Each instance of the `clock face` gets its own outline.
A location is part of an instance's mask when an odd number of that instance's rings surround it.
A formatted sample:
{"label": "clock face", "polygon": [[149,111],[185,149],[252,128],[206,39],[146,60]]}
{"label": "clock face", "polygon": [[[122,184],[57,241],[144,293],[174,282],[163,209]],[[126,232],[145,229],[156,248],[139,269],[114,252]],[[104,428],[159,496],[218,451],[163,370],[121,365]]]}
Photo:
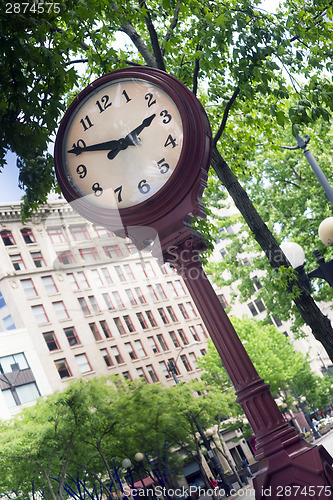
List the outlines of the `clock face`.
{"label": "clock face", "polygon": [[87,201],[95,206],[108,209],[120,209],[133,207],[146,201],[163,188],[175,171],[183,148],[183,124],[178,108],[170,96],[156,84],[140,78],[120,78],[103,84],[92,90],[76,105],[66,125],[61,148],[61,159],[65,175],[72,188],[78,197],[86,197]]}

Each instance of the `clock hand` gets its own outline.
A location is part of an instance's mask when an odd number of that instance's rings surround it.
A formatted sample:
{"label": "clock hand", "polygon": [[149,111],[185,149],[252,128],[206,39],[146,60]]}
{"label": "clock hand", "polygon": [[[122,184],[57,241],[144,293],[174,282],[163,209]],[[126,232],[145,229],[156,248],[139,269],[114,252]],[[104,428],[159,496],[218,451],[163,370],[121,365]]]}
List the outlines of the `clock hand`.
{"label": "clock hand", "polygon": [[156,114],[154,114],[144,119],[142,123],[128,134],[127,134],[125,138],[119,140],[117,146],[111,149],[111,151],[107,154],[108,159],[114,159],[117,154],[121,151],[127,149],[128,146],[137,145],[141,142],[138,136],[142,131],[142,130],[150,125],[154,118],[155,118]]}
{"label": "clock hand", "polygon": [[67,151],[68,153],[72,153],[78,156],[79,155],[84,152],[91,151],[109,150],[111,148],[117,148],[119,145],[119,140],[111,140],[113,141],[109,141],[92,145],[82,147],[74,144],[74,145],[73,149]]}

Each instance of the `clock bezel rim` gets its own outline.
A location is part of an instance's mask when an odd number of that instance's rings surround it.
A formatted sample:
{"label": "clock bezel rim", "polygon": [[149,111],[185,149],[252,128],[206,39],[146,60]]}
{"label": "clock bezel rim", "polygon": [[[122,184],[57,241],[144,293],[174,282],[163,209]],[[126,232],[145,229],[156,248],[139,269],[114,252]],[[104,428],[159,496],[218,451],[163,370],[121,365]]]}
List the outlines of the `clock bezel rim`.
{"label": "clock bezel rim", "polygon": [[[211,130],[209,122],[201,105],[192,92],[176,78],[165,72],[151,67],[129,67],[113,71],[97,79],[82,90],[69,106],[62,120],[56,137],[54,159],[57,178],[60,188],[66,199],[78,213],[89,220],[110,227],[113,220],[115,226],[119,226],[119,217],[123,226],[136,225],[149,225],[155,220],[164,216],[176,208],[189,193],[200,175],[200,171],[202,167],[207,170],[209,166]],[[75,189],[68,178],[63,161],[63,146],[65,145],[68,127],[73,115],[84,100],[93,92],[103,85],[121,79],[138,79],[145,80],[160,88],[171,98],[178,110],[182,121],[183,133],[183,139],[182,150],[175,168],[172,174],[165,184],[151,197],[131,207],[113,209],[101,207],[90,202],[88,197],[80,195]],[[153,205],[158,203],[158,214],[154,215]],[[186,179],[185,190],[182,180]],[[72,181],[75,186],[73,177]]]}

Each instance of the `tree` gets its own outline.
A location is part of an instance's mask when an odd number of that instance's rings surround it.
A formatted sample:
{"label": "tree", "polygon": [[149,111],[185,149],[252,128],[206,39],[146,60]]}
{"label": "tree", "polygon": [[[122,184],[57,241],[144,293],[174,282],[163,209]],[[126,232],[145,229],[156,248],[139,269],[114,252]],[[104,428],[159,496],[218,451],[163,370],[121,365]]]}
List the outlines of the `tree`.
{"label": "tree", "polygon": [[[6,40],[1,59],[4,83],[2,93],[2,152],[9,148],[19,154],[20,182],[26,186],[26,202],[23,207],[24,216],[39,202],[45,200],[45,194],[54,182],[50,167],[50,156],[45,154],[47,139],[55,132],[68,90],[74,93],[88,80],[107,71],[128,65],[144,64],[163,70],[171,71],[200,97],[208,112],[213,128],[214,138],[212,164],[217,176],[227,189],[274,270],[288,268],[289,264],[281,251],[275,238],[265,224],[221,152],[225,150],[230,159],[238,155],[238,142],[230,149],[225,141],[225,131],[228,120],[232,115],[259,108],[265,117],[273,115],[279,124],[284,125],[289,119],[294,133],[318,119],[328,120],[333,107],[332,86],[329,76],[332,69],[331,55],[332,43],[332,3],[313,0],[305,5],[299,0],[283,3],[277,13],[271,14],[257,7],[259,0],[233,0],[228,2],[167,0],[160,1],[128,0],[120,4],[101,0],[64,1],[60,2],[60,15],[53,12],[48,16],[30,13],[14,16],[1,14],[1,34]],[[310,326],[315,337],[320,340],[333,361],[333,333],[330,321],[325,317],[293,273],[286,273],[287,286],[302,317]],[[130,42],[124,49],[116,49],[116,32],[124,33]],[[74,67],[83,61],[87,64],[87,71],[80,79]],[[287,117],[283,107],[290,96],[294,100]],[[244,129],[244,137],[251,150],[254,146],[253,139]],[[240,165],[246,168],[246,161],[239,158]],[[324,196],[319,189],[318,197]]]}
{"label": "tree", "polygon": [[[116,377],[96,377],[88,381],[79,379],[71,383],[62,391],[37,400],[36,405],[25,409],[12,420],[0,422],[0,461],[2,473],[0,479],[0,495],[11,494],[15,497],[28,499],[32,496],[59,499],[68,497],[79,498],[83,490],[96,500],[113,492],[119,497],[121,487],[120,478],[126,474],[121,465],[125,456],[132,459],[138,451],[146,456],[146,471],[164,486],[168,478],[167,471],[176,474],[180,472],[184,456],[188,454],[197,460],[198,440],[193,429],[193,416],[200,420],[203,427],[210,426],[219,410],[229,414],[228,402],[223,395],[211,390],[204,391],[204,385],[197,382],[166,388],[158,384],[149,385],[140,380],[129,384]],[[196,394],[199,389],[202,393],[201,398]]]}
{"label": "tree", "polygon": [[[232,317],[232,322],[259,375],[270,385],[270,390],[273,396],[287,398],[289,403],[294,399],[290,385],[294,385],[299,394],[306,396],[308,403],[316,407],[319,403],[323,408],[331,403],[333,392],[329,378],[326,376],[322,378],[314,375],[306,358],[302,353],[295,351],[289,339],[272,325],[267,325],[253,319]],[[230,381],[222,365],[218,353],[210,340],[207,355],[199,361],[199,365],[205,372],[202,376],[203,380],[209,384],[227,390],[230,386]],[[243,415],[240,406],[238,415]]]}

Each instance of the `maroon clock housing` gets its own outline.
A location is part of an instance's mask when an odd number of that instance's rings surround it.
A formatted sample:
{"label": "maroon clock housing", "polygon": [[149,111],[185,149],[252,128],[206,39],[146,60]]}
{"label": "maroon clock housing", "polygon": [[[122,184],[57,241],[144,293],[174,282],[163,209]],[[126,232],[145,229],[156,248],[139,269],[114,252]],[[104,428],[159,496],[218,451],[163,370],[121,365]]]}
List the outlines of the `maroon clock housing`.
{"label": "maroon clock housing", "polygon": [[69,107],[60,125],[55,144],[55,168],[61,191],[76,211],[89,220],[104,226],[118,234],[131,236],[138,246],[144,246],[151,232],[158,231],[161,240],[177,227],[181,230],[185,215],[203,216],[205,211],[200,199],[204,188],[211,157],[211,129],[206,113],[197,98],[176,78],[160,70],[146,67],[136,67],[117,70],[96,80],[81,92]]}

